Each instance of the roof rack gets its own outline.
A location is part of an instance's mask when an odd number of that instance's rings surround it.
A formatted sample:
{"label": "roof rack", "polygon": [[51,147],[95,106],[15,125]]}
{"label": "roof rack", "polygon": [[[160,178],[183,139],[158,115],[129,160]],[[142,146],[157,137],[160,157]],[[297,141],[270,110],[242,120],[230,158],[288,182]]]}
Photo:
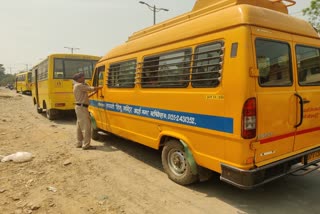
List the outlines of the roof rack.
{"label": "roof rack", "polygon": [[268,1],[275,2],[281,2],[287,7],[289,7],[294,5],[297,3],[293,0],[270,0]]}

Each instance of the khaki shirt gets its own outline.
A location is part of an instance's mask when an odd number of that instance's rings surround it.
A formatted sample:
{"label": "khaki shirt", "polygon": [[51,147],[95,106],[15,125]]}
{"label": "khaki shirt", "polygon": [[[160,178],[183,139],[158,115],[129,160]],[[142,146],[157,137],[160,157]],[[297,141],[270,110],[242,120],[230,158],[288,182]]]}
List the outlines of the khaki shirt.
{"label": "khaki shirt", "polygon": [[85,104],[89,105],[89,101],[88,92],[90,92],[94,91],[94,87],[90,87],[90,86],[84,83],[75,83],[73,88],[74,98],[75,96],[75,101],[76,103]]}

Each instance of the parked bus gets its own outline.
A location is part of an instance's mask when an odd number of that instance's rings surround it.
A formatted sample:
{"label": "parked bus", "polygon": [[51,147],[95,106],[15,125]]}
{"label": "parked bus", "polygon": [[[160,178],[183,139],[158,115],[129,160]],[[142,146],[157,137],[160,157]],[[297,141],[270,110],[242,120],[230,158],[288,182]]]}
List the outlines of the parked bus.
{"label": "parked bus", "polygon": [[85,74],[86,82],[91,83],[92,74],[95,64],[102,57],[78,54],[51,54],[44,60],[32,68],[32,79],[34,84],[32,86],[32,93],[33,103],[36,107],[38,113],[42,113],[44,109],[48,119],[53,120],[57,117],[62,110],[73,110],[75,103],[73,93],[73,75],[78,72],[82,72]]}
{"label": "parked bus", "polygon": [[16,75],[16,80],[15,85],[16,91],[17,93],[21,92],[23,94],[30,94],[31,92],[31,79],[32,75],[31,71],[26,71],[28,72],[21,72],[17,74]]}
{"label": "parked bus", "polygon": [[96,65],[93,81],[94,86],[102,85],[103,89],[91,97],[89,110],[92,118],[92,138],[96,139],[100,130],[108,132],[161,151],[161,155],[163,167],[169,178],[183,186],[207,178],[211,171],[219,173],[221,180],[244,189],[253,188],[289,174],[302,175],[319,168],[320,146],[320,80],[319,71],[320,39],[318,34],[308,22],[288,15],[288,7],[296,2],[289,0],[198,0],[190,12],[133,34],[124,45],[118,46],[105,55]]}

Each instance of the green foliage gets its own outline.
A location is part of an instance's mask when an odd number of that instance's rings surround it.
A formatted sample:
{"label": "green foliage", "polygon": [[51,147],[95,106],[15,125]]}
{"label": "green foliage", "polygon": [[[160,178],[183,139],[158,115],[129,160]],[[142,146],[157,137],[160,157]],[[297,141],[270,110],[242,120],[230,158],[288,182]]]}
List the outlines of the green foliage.
{"label": "green foliage", "polygon": [[318,29],[319,33],[320,31],[320,0],[312,0],[309,7],[302,10],[303,14],[307,16],[309,21],[314,27]]}
{"label": "green foliage", "polygon": [[1,63],[0,66],[0,78],[4,75],[6,74],[4,73],[5,71],[5,69]]}
{"label": "green foliage", "polygon": [[5,86],[9,83],[14,84],[15,80],[15,76],[11,74],[5,74],[5,70],[2,64],[0,64],[0,84],[1,86]]}
{"label": "green foliage", "polygon": [[5,86],[9,83],[13,84],[14,86],[15,84],[15,76],[10,74],[6,74],[3,78],[1,76],[0,80],[0,84],[1,86]]}

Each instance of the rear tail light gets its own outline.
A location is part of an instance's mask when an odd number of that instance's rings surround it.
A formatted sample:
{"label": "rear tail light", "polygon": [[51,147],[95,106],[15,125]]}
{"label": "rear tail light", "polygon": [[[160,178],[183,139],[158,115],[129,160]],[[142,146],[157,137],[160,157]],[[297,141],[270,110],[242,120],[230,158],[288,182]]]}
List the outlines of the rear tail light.
{"label": "rear tail light", "polygon": [[65,107],[67,105],[64,103],[55,103],[55,107]]}
{"label": "rear tail light", "polygon": [[254,98],[249,98],[245,103],[243,107],[242,114],[242,132],[241,134],[244,139],[248,139],[253,138],[256,136],[256,99]]}

